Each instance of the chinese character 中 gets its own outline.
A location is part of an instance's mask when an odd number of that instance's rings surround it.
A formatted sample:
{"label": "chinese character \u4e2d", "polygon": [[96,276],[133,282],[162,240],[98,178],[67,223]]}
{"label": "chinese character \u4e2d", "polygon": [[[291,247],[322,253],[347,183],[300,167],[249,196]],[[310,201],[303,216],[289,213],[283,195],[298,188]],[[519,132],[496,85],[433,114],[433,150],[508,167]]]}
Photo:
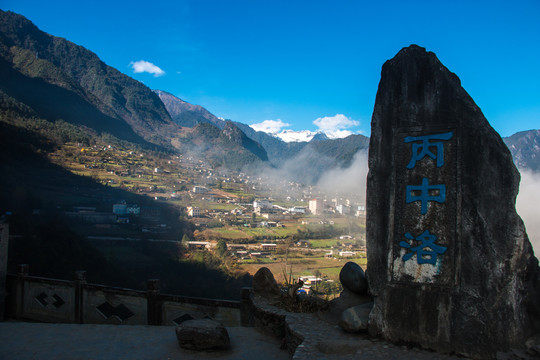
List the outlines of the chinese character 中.
{"label": "chinese character \u4e2d", "polygon": [[[405,241],[400,241],[400,246],[404,248],[410,249],[411,251],[405,254],[402,259],[407,262],[416,253],[418,265],[428,263],[436,266],[437,256],[447,251],[447,247],[441,246],[434,244],[437,236],[430,234],[428,230],[425,231],[415,239],[408,231],[405,235],[406,239],[420,241],[420,245],[413,247]],[[426,248],[431,249],[426,251]]]}
{"label": "chinese character \u4e2d", "polygon": [[[428,179],[423,177],[422,184],[418,186],[410,185],[406,185],[406,203],[410,203],[416,201],[421,201],[421,213],[426,215],[427,211],[428,201],[435,201],[441,203],[445,202],[446,196],[446,187],[444,184],[434,185],[428,185]],[[429,192],[431,190],[437,190],[439,191],[438,195],[430,195]],[[421,191],[419,196],[412,195],[412,191],[417,191]]]}
{"label": "chinese character \u4e2d", "polygon": [[[429,142],[429,140],[448,140],[453,137],[453,132],[449,132],[445,133],[415,137],[406,137],[404,140],[405,143],[420,141],[420,143],[412,143],[412,156],[407,168],[411,170],[415,166],[417,161],[419,161],[425,157],[426,155],[435,160],[436,160],[436,166],[441,168],[444,164],[444,159],[443,146],[442,142]],[[436,155],[429,149],[432,147],[436,147],[437,151]]]}

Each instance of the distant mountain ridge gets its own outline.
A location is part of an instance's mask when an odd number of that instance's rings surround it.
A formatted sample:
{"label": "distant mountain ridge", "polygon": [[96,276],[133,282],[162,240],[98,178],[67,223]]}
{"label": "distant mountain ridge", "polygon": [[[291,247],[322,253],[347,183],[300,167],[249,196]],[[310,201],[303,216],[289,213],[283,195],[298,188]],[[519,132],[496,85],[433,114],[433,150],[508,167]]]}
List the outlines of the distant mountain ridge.
{"label": "distant mountain ridge", "polygon": [[[370,139],[362,135],[352,135],[344,139],[330,139],[323,133],[316,133],[310,141],[298,142],[286,142],[277,137],[261,131],[254,130],[251,126],[238,122],[231,122],[254,142],[260,144],[267,154],[267,159],[278,168],[282,162],[299,155],[302,151],[306,153],[310,151],[314,153],[309,158],[312,163],[325,164],[320,170],[333,166],[344,166],[350,164],[355,153],[360,150],[367,150]],[[203,123],[211,124],[223,130],[229,121],[221,120],[201,106],[189,104],[169,93],[159,90],[154,90],[159,96],[165,105],[173,121],[182,126],[191,128]],[[320,156],[326,156],[331,161],[321,161]]]}
{"label": "distant mountain ridge", "polygon": [[[201,158],[210,158],[216,166],[232,166],[237,169],[249,164],[269,161],[275,168],[290,160],[299,157],[304,160],[298,162],[297,172],[301,174],[308,170],[324,171],[332,167],[348,167],[357,151],[367,151],[369,140],[364,135],[352,135],[343,139],[327,139],[324,134],[317,134],[308,142],[288,142],[264,132],[256,131],[248,125],[237,122],[227,121],[217,117],[201,106],[188,103],[166,92],[158,90],[153,91],[140,82],[107,65],[94,53],[65,39],[53,36],[41,31],[31,22],[21,15],[0,10],[0,116],[3,120],[23,118],[27,127],[36,119],[43,119],[53,123],[60,121],[59,127],[65,127],[62,122],[68,123],[86,131],[85,136],[110,134],[117,138],[145,146],[157,146],[171,151],[190,152],[195,148],[205,150],[198,153]],[[538,129],[518,133],[504,139],[511,151],[518,166],[540,172],[540,137]],[[216,132],[205,125],[194,131],[201,123],[216,127]],[[233,157],[235,161],[227,161],[228,154]]]}
{"label": "distant mountain ridge", "polygon": [[267,153],[261,145],[246,136],[233,122],[227,121],[223,129],[206,122],[201,122],[185,132],[183,137],[179,140],[186,152],[195,156],[203,153],[205,158],[214,168],[223,167],[239,171],[249,165],[255,165],[268,161]]}
{"label": "distant mountain ridge", "polygon": [[[302,150],[313,150],[315,154],[309,157],[309,161],[318,162],[317,155],[327,156],[331,159],[336,159],[341,166],[348,165],[356,152],[362,150],[367,152],[369,144],[369,138],[362,135],[354,135],[341,139],[329,139],[324,133],[318,133],[308,142],[285,142],[280,138],[262,131],[257,131],[247,124],[235,122],[233,123],[251,139],[262,146],[266,151],[269,161],[278,166],[282,162],[299,155]],[[509,137],[502,138],[510,150],[517,166],[522,169],[529,169],[533,171],[540,171],[540,130],[521,131]],[[155,90],[165,104],[173,119],[180,113],[194,117],[193,121],[177,122],[182,126],[191,127],[202,121],[211,124],[223,129],[227,121],[220,119],[209,112],[204,107],[197,105],[192,105],[168,93],[159,90]]]}
{"label": "distant mountain ridge", "polygon": [[528,169],[536,172],[540,172],[540,130],[529,130],[519,132],[503,139],[512,154],[516,166],[521,169]]}
{"label": "distant mountain ridge", "polygon": [[[184,102],[165,92],[153,91],[140,82],[105,64],[92,52],[67,40],[44,33],[23,16],[0,10],[0,120],[15,126],[27,128],[46,127],[49,131],[69,131],[72,138],[100,136],[109,134],[118,139],[149,147],[156,147],[168,151],[188,152],[202,159],[211,159],[215,166],[230,166],[235,170],[254,163],[265,162],[269,159],[263,148],[245,135],[235,126],[217,118],[204,108]],[[182,126],[192,127],[204,122],[218,129],[217,135],[212,139],[213,131],[204,130],[200,132],[184,131]],[[197,138],[198,134],[206,140],[205,146],[198,146],[205,142]]]}
{"label": "distant mountain ridge", "polygon": [[193,127],[202,122],[210,123],[221,129],[225,128],[225,120],[223,120],[218,118],[203,107],[199,105],[193,105],[167,92],[160,90],[153,90],[159,97],[165,106],[172,120],[177,124],[184,127]]}
{"label": "distant mountain ridge", "polygon": [[119,138],[140,143],[145,142],[161,145],[168,145],[168,139],[174,125],[163,103],[148,87],[102,62],[94,53],[65,39],[53,36],[41,31],[31,22],[21,15],[0,10],[0,90],[8,96],[28,105],[44,118],[50,121],[61,119],[74,124],[86,126],[95,130],[99,133],[108,132]]}

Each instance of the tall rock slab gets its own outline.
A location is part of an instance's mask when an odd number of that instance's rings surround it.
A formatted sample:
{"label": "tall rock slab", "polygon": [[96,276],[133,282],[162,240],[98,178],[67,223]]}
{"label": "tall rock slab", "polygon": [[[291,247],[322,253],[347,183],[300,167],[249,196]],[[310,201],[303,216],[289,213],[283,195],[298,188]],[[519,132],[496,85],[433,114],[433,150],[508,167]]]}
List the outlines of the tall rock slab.
{"label": "tall rock slab", "polygon": [[442,352],[455,352],[481,358],[492,358],[497,351],[523,347],[526,338],[538,331],[539,283],[539,268],[522,221],[514,209],[520,178],[509,151],[498,134],[493,130],[476,104],[461,86],[459,78],[442,65],[435,54],[415,45],[403,49],[383,66],[372,119],[367,190],[367,229],[368,281],[375,304],[370,316],[369,330],[371,334],[383,336],[389,340],[410,342]]}

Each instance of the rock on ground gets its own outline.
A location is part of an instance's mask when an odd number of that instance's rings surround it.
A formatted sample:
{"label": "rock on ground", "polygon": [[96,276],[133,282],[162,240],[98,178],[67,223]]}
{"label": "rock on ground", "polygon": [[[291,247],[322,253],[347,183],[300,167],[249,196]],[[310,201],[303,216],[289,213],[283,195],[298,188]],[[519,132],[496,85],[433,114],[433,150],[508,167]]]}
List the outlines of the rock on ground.
{"label": "rock on ground", "polygon": [[194,320],[188,320],[176,327],[176,334],[180,347],[195,350],[202,350],[225,349],[230,346],[230,339],[227,331],[223,325],[216,321],[208,319],[198,319]]}
{"label": "rock on ground", "polygon": [[342,313],[341,318],[339,324],[342,329],[348,332],[354,332],[367,331],[368,327],[369,317],[371,311],[373,307],[373,302],[372,302],[352,307],[346,310]]}

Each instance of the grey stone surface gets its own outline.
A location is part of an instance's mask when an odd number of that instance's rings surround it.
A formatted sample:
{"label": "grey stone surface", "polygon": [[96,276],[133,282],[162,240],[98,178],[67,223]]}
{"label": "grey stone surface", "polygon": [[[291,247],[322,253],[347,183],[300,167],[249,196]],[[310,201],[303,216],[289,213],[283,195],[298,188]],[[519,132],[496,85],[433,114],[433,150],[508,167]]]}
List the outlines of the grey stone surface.
{"label": "grey stone surface", "polygon": [[[383,340],[371,337],[365,333],[348,333],[344,331],[337,325],[330,324],[320,318],[320,314],[293,313],[287,312],[268,303],[268,299],[261,297],[254,297],[254,308],[261,308],[268,312],[273,312],[284,320],[286,331],[286,343],[295,347],[291,350],[292,360],[311,360],[315,359],[336,360],[364,359],[375,360],[425,360],[430,359],[435,360],[444,359],[463,360],[463,358],[423,350],[418,348],[394,345]],[[287,337],[293,337],[291,345],[291,339]]]}
{"label": "grey stone surface", "polygon": [[341,318],[339,324],[342,329],[348,332],[354,332],[367,331],[368,327],[369,317],[371,311],[373,307],[373,303],[371,302],[360,305],[355,306],[347,309],[342,313]]}
{"label": "grey stone surface", "polygon": [[344,340],[340,339],[330,339],[326,340],[323,340],[316,344],[318,350],[325,354],[352,354],[356,352],[361,349],[371,347],[373,343],[369,340],[365,339]]}
{"label": "grey stone surface", "polygon": [[178,359],[187,360],[210,359],[225,359],[229,360],[246,359],[268,360],[275,359],[289,359],[288,351],[280,350],[280,340],[260,332],[256,328],[238,327],[227,327],[231,343],[230,349],[204,352],[180,348],[174,332],[175,326],[160,326],[136,325],[130,326],[108,325],[26,323],[25,322],[0,322],[0,360],[37,360],[44,359],[67,360],[116,360],[120,359],[139,360]]}
{"label": "grey stone surface", "polygon": [[341,292],[340,296],[330,301],[329,308],[325,313],[325,318],[327,322],[338,324],[342,313],[347,309],[359,305],[366,303],[372,302],[373,300],[370,296],[364,295],[359,295],[352,292],[346,289]]}
{"label": "grey stone surface", "polygon": [[[444,67],[434,54],[413,45],[403,49],[383,66],[372,119],[367,190],[367,246],[369,287],[376,303],[370,317],[369,331],[373,335],[381,335],[390,340],[416,343],[427,348],[485,358],[493,357],[497,351],[524,347],[525,340],[539,329],[539,269],[522,222],[514,209],[519,183],[519,174],[512,161],[511,155],[500,137],[491,127],[476,104],[461,86],[459,78]],[[444,185],[445,195],[441,193],[442,187],[424,192],[435,200],[421,199],[423,183],[427,186]],[[422,141],[414,138],[435,135],[446,139],[430,140],[431,146],[422,149]]]}
{"label": "grey stone surface", "polygon": [[254,293],[262,296],[269,297],[273,297],[280,296],[280,290],[274,277],[271,271],[266,267],[262,267],[254,274],[253,279],[252,288]]}
{"label": "grey stone surface", "polygon": [[220,323],[210,319],[196,319],[183,322],[176,328],[176,335],[180,347],[187,349],[200,350],[227,349],[230,345],[230,341],[228,333],[225,327]]}
{"label": "grey stone surface", "polygon": [[349,290],[354,293],[363,295],[367,295],[368,286],[365,274],[361,266],[353,262],[347,262],[342,268],[340,272],[339,277],[341,283],[344,288]]}

